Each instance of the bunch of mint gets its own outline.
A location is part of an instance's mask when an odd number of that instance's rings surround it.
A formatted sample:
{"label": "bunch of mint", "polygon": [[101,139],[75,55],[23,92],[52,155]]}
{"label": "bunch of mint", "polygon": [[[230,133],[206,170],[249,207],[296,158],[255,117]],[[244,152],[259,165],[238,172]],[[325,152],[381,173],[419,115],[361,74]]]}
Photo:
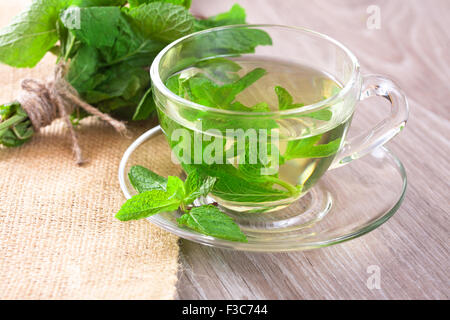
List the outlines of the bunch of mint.
{"label": "bunch of mint", "polygon": [[[145,120],[151,116],[155,108],[150,86],[149,69],[156,55],[169,43],[185,35],[213,27],[234,24],[242,24],[246,22],[245,10],[235,4],[230,11],[207,19],[198,19],[188,12],[192,0],[34,0],[27,10],[16,16],[10,25],[0,30],[0,62],[18,68],[33,68],[49,51],[57,55],[59,61],[65,61],[69,67],[67,79],[85,101],[103,112],[124,120]],[[31,138],[34,132],[31,122],[18,102],[0,105],[0,144],[9,147],[20,146]],[[249,35],[235,34],[233,39],[223,45],[233,48],[236,42],[248,43]],[[251,40],[245,47],[239,47],[233,50],[248,52],[255,48],[260,40],[256,39]],[[74,124],[87,115],[82,110],[72,114]],[[267,37],[260,41],[267,42]]]}
{"label": "bunch of mint", "polygon": [[130,169],[129,176],[130,181],[139,194],[130,199],[125,203],[115,217],[122,221],[136,220],[146,218],[162,212],[173,211],[180,209],[184,214],[177,220],[180,226],[185,226],[203,234],[232,241],[247,242],[247,239],[238,226],[230,217],[219,210],[216,206],[210,205],[204,205],[193,208],[192,204],[197,198],[208,195],[214,187],[217,180],[216,178],[201,175],[196,171],[191,172],[184,183],[179,177],[171,176],[165,178],[141,166],[135,166]]}

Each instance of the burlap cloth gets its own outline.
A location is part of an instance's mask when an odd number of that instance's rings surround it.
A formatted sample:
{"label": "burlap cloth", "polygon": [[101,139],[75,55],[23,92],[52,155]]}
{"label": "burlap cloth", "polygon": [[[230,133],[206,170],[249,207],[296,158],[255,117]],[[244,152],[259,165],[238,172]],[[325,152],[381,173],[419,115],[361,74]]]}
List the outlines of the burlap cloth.
{"label": "burlap cloth", "polygon": [[[62,122],[58,122],[44,130],[28,144],[18,149],[5,149],[0,147],[0,299],[170,299],[174,297],[176,280],[178,251],[177,238],[145,221],[124,223],[114,219],[114,215],[124,201],[118,182],[117,174],[119,162],[123,153],[133,140],[119,136],[113,129],[97,120],[84,120],[78,132],[82,149],[89,163],[81,168],[74,164],[70,137]],[[18,70],[0,65],[0,103],[11,101],[19,94],[19,81],[27,76],[44,80],[54,67],[54,58],[50,55],[34,70]],[[0,2],[0,26],[6,25],[14,15],[24,7],[26,0],[6,1]],[[146,129],[143,125],[131,128],[135,138]],[[158,150],[153,150],[149,153],[157,157]],[[162,167],[170,164],[158,163]]]}

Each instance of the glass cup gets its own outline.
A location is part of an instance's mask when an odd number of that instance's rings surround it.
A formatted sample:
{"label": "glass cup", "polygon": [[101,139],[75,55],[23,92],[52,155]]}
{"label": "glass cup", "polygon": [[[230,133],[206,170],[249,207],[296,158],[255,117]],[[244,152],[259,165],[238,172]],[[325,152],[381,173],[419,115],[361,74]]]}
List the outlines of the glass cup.
{"label": "glass cup", "polygon": [[[218,178],[210,197],[202,199],[202,203],[214,202],[236,218],[240,224],[261,225],[270,220],[270,225],[278,225],[273,221],[283,221],[277,227],[286,227],[300,215],[308,216],[301,224],[322,218],[332,204],[330,199],[320,200],[317,192],[311,193],[315,185],[327,170],[337,168],[365,155],[387,142],[404,128],[408,115],[408,106],[405,96],[392,81],[377,75],[361,76],[359,64],[354,54],[337,41],[327,36],[307,29],[275,25],[239,25],[211,29],[190,35],[173,42],[158,55],[151,68],[153,92],[161,127],[173,151],[172,161],[180,162],[187,174],[194,172]],[[166,85],[170,77],[185,70],[198,66],[214,59],[227,59],[233,61],[270,61],[274,63],[296,65],[319,70],[339,84],[340,88],[329,95],[310,104],[284,110],[245,111],[215,108],[193,102],[171,91]],[[391,103],[391,112],[384,120],[363,134],[349,139],[347,133],[358,102],[373,97],[382,97]],[[258,37],[264,45],[252,47],[251,42]],[[305,204],[306,194],[313,194],[317,201],[309,200]]]}

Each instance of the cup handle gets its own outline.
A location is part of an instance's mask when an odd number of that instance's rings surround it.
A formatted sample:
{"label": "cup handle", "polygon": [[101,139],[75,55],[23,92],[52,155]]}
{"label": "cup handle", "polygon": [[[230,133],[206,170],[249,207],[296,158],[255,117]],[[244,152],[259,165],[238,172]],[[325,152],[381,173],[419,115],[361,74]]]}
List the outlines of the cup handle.
{"label": "cup handle", "polygon": [[344,142],[344,144],[330,168],[331,169],[337,168],[347,164],[354,160],[358,159],[388,142],[402,130],[406,124],[408,118],[409,110],[407,99],[400,88],[390,80],[378,75],[367,75],[363,77],[363,82],[360,101],[373,97],[381,97],[387,99],[391,104],[391,111],[389,116],[380,122],[367,133],[363,133]]}

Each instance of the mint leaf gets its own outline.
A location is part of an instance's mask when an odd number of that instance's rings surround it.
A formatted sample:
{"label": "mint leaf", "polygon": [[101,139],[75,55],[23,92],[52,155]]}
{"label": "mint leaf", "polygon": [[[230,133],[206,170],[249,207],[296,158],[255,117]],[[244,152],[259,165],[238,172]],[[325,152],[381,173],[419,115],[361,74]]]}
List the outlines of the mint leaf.
{"label": "mint leaf", "polygon": [[312,137],[294,141],[289,142],[284,156],[285,160],[288,160],[296,158],[322,158],[331,156],[337,153],[340,147],[341,142],[341,138],[337,139],[326,144],[315,145],[322,139],[323,135],[318,135]]}
{"label": "mint leaf", "polygon": [[113,6],[122,6],[126,4],[127,0],[72,0],[70,4],[75,6],[82,7],[94,7]]}
{"label": "mint leaf", "polygon": [[290,108],[290,107],[293,103],[293,98],[289,93],[287,90],[280,86],[276,86],[275,89],[276,94],[277,94],[279,106],[279,110],[285,110]]}
{"label": "mint leaf", "polygon": [[236,101],[231,104],[229,108],[226,109],[234,111],[253,112],[269,112],[271,111],[269,106],[268,103],[263,102],[261,103],[255,104],[254,106],[250,107],[244,105],[238,101]]}
{"label": "mint leaf", "polygon": [[278,97],[279,106],[279,110],[285,110],[303,107],[305,105],[303,104],[294,104],[293,102],[293,98],[286,89],[285,89],[280,86],[275,86],[275,91]]}
{"label": "mint leaf", "polygon": [[[167,180],[166,190],[152,189],[149,191],[145,191],[129,199],[122,207],[115,217],[122,221],[135,220],[145,218],[158,213],[177,210],[185,196],[185,190],[183,181],[177,177],[169,176]],[[151,187],[149,183],[152,177],[156,187],[158,182],[162,183],[162,177],[160,177],[150,171],[143,170],[143,167],[139,167],[134,170],[139,172],[137,184],[141,190]]]}
{"label": "mint leaf", "polygon": [[132,19],[134,24],[146,38],[152,38],[169,43],[194,31],[194,19],[185,8],[175,4],[160,2],[153,2],[148,4],[142,5],[136,8],[131,9],[128,14]]}
{"label": "mint leaf", "polygon": [[10,24],[0,30],[0,62],[19,68],[33,68],[55,44],[58,39],[56,27],[59,15],[59,11],[69,4],[70,0],[34,0],[24,12],[14,18]]}
{"label": "mint leaf", "polygon": [[209,79],[204,76],[200,75],[189,79],[188,84],[189,86],[190,100],[199,104],[210,107],[218,107],[222,104],[224,97],[221,92],[219,86]]}
{"label": "mint leaf", "polygon": [[[257,46],[262,45],[272,45],[271,37],[264,30],[249,28],[234,29],[221,30],[220,33],[208,34],[204,34],[198,37],[192,47],[187,43],[184,48],[187,56],[191,55],[203,58],[228,55],[250,53],[254,53]],[[228,12],[222,13],[208,19],[195,20],[194,31],[199,31],[221,26],[240,24],[246,24],[246,17],[245,10],[236,3]],[[192,51],[191,54],[187,52]]]}
{"label": "mint leaf", "polygon": [[[65,27],[72,31],[76,36],[79,39],[84,43],[95,48],[112,47],[120,32],[119,27],[119,22],[121,19],[121,11],[119,7],[92,7],[88,8],[70,7],[61,14],[61,19]],[[74,15],[79,19],[79,24],[75,25],[73,23]]]}
{"label": "mint leaf", "polygon": [[223,85],[218,85],[208,78],[201,74],[191,78],[188,81],[193,100],[195,102],[211,107],[226,109],[236,97],[236,96],[262,77],[268,72],[261,68],[256,68],[234,82]]}
{"label": "mint leaf", "polygon": [[167,192],[171,194],[173,194],[174,198],[178,199],[181,203],[183,201],[186,196],[186,192],[184,183],[179,177],[173,176],[169,176],[168,179],[167,188]]}
{"label": "mint leaf", "polygon": [[[76,39],[87,45],[99,50],[103,62],[101,66],[106,67],[123,62],[127,62],[131,66],[139,67],[148,66],[157,54],[166,44],[150,39],[146,39],[140,34],[134,31],[130,24],[129,19],[118,7],[93,7],[91,8],[69,8],[62,13],[61,18],[64,25],[75,35]],[[80,16],[80,23],[81,29],[71,24],[73,13]]]}
{"label": "mint leaf", "polygon": [[[131,198],[124,204],[116,215],[116,218],[122,221],[136,220],[149,217],[159,213],[177,210],[181,205],[181,210],[186,211],[185,206],[201,196],[206,196],[213,188],[217,178],[204,176],[194,169],[184,183],[179,177],[170,176],[166,179],[141,166],[135,166],[130,170],[129,177],[132,184],[141,193]],[[177,220],[180,225],[184,225],[198,232],[215,237],[234,241],[247,242],[246,236],[241,231],[236,223],[228,216],[212,205],[206,205],[201,207],[196,207],[187,212]]]}
{"label": "mint leaf", "polygon": [[186,197],[184,200],[184,204],[189,204],[198,198],[203,196],[207,196],[212,190],[218,178],[208,176],[204,176],[200,174],[197,169],[189,174],[185,182]]}
{"label": "mint leaf", "polygon": [[195,27],[196,31],[198,31],[220,26],[240,24],[246,24],[246,14],[244,9],[238,4],[234,4],[232,8],[228,12],[222,13],[210,18],[202,20],[196,20]]}
{"label": "mint leaf", "polygon": [[184,6],[187,9],[189,9],[191,5],[192,0],[130,0],[128,1],[129,3],[131,8],[137,7],[143,4],[146,4],[154,2],[161,2],[170,3],[176,5]]}
{"label": "mint leaf", "polygon": [[240,78],[237,72],[241,70],[241,66],[237,63],[229,59],[223,58],[215,58],[202,61],[194,65],[194,67],[201,69],[204,74],[209,78],[216,82],[224,84],[231,83],[238,80]]}
{"label": "mint leaf", "polygon": [[180,74],[175,74],[177,75],[172,76],[167,80],[165,84],[168,89],[177,95],[183,97],[182,86],[181,88],[180,79]]}
{"label": "mint leaf", "polygon": [[193,50],[192,55],[197,56],[200,50],[202,58],[210,57],[214,57],[222,55],[229,55],[249,53],[254,53],[257,46],[262,45],[272,45],[272,41],[269,35],[264,30],[249,28],[241,27],[243,28],[221,30],[220,33],[206,33],[197,37],[195,44],[191,48],[190,44],[186,43],[184,48],[189,55],[191,54],[188,50]]}
{"label": "mint leaf", "polygon": [[142,98],[137,107],[132,119],[134,121],[139,121],[148,119],[151,115],[151,113],[155,110],[156,106],[153,97],[152,93],[152,89],[150,88],[145,94]]}
{"label": "mint leaf", "polygon": [[[256,68],[240,78],[236,72],[232,73],[231,70],[239,70],[240,66],[231,61],[231,64],[227,64],[223,61],[218,61],[210,64],[214,67],[208,71],[203,73],[198,73],[186,79],[182,79],[179,74],[172,76],[167,80],[166,85],[172,92],[182,97],[202,105],[215,108],[244,112],[270,112],[271,110],[268,104],[263,102],[250,107],[243,104],[236,100],[237,95],[241,93],[266,74],[266,70],[260,68]],[[195,120],[202,119],[203,130],[214,129],[223,129],[224,134],[227,129],[271,129],[279,127],[277,122],[269,117],[261,117],[251,122],[244,118],[231,117],[229,121],[223,121],[226,119],[219,119],[212,121],[207,117],[203,119],[203,111],[183,110],[182,116],[189,120]],[[207,75],[211,72],[216,77],[216,72],[220,73],[224,84],[216,83]],[[233,73],[235,76],[231,81]]]}
{"label": "mint leaf", "polygon": [[18,147],[24,144],[28,140],[22,140],[17,138],[17,137],[12,129],[8,129],[4,130],[0,130],[0,145],[4,145],[6,147]]}
{"label": "mint leaf", "polygon": [[208,21],[212,21],[217,24],[215,25],[217,26],[230,25],[241,24],[245,24],[246,22],[246,14],[244,9],[238,4],[234,4],[231,9],[227,12],[223,13],[221,13],[211,18],[207,19]]}
{"label": "mint leaf", "polygon": [[97,103],[101,101],[117,97],[121,97],[126,100],[130,100],[137,95],[140,97],[144,94],[150,80],[148,72],[139,67],[131,66],[125,62],[110,67],[102,71],[97,72],[96,76],[92,77],[92,81],[87,81],[89,89],[89,84],[94,88],[87,91],[74,85],[80,93],[86,92],[84,95],[85,100],[90,103]]}
{"label": "mint leaf", "polygon": [[84,92],[94,87],[96,79],[95,75],[98,69],[99,65],[99,56],[98,52],[95,48],[88,46],[82,46],[71,61],[70,67],[68,71],[67,79],[72,86],[76,88],[79,93]]}
{"label": "mint leaf", "polygon": [[332,119],[332,115],[333,115],[332,111],[327,109],[321,109],[321,110],[313,112],[306,114],[302,115],[305,117],[313,118],[314,119],[324,121],[328,121]]}
{"label": "mint leaf", "polygon": [[116,218],[122,221],[136,220],[149,217],[158,213],[177,210],[181,203],[178,197],[175,196],[176,192],[172,193],[160,190],[151,190],[134,196],[125,203],[116,215]]}
{"label": "mint leaf", "polygon": [[0,105],[0,145],[3,145],[7,147],[17,147],[21,145],[30,140],[34,133],[34,130],[28,117],[28,116],[20,104],[21,103],[13,103]]}
{"label": "mint leaf", "polygon": [[140,193],[152,190],[161,190],[166,191],[167,189],[168,179],[165,178],[155,173],[144,167],[140,166],[133,166],[130,170],[128,176],[133,187]]}
{"label": "mint leaf", "polygon": [[[275,89],[278,99],[279,106],[279,110],[287,110],[291,109],[300,108],[305,105],[301,103],[293,104],[293,98],[291,94],[284,88],[280,86],[276,86]],[[332,112],[328,109],[325,108],[318,111],[300,115],[300,117],[305,117],[312,118],[323,121],[327,121],[331,120],[332,116]]]}
{"label": "mint leaf", "polygon": [[[131,26],[131,18],[126,15],[127,10],[116,7],[95,7],[93,8],[70,8],[62,13],[62,21],[71,30],[66,37],[64,33],[65,28],[61,27],[60,35],[62,39],[62,52],[65,58],[71,58],[69,81],[77,90],[85,101],[93,105],[101,111],[122,119],[146,120],[154,110],[154,105],[150,91],[150,81],[148,72],[144,68],[149,66],[157,54],[166,44],[152,39],[147,39]],[[79,10],[81,21],[81,30],[70,24],[70,18],[73,10]],[[97,52],[97,57],[85,54],[87,49],[92,53]],[[76,116],[78,121],[86,115],[82,113]]]}
{"label": "mint leaf", "polygon": [[223,213],[217,208],[211,205],[204,205],[206,206],[197,207],[192,209],[177,220],[180,225],[184,225],[200,233],[215,237],[233,241],[244,242],[248,242],[247,238],[242,232],[237,224],[230,217]]}
{"label": "mint leaf", "polygon": [[[185,210],[185,205],[190,203],[200,196],[205,196],[212,190],[217,178],[203,176],[196,171],[191,172],[185,182],[177,177],[171,176],[166,179],[147,169],[141,166],[135,166],[130,170],[129,177],[132,184],[140,193],[128,200],[122,207],[116,215],[116,218],[122,221],[136,220],[149,217],[162,212],[177,210],[181,206],[182,210]],[[214,206],[207,205],[200,207],[196,207],[192,209],[177,220],[180,225],[184,225],[194,230],[204,234],[233,241],[247,242],[246,238],[232,219]]]}
{"label": "mint leaf", "polygon": [[107,67],[124,61],[131,65],[137,67],[149,67],[156,56],[165,46],[165,44],[151,39],[145,39],[135,33],[130,29],[124,29],[121,35],[117,39],[111,50],[103,50],[102,53],[106,62],[103,66]]}
{"label": "mint leaf", "polygon": [[239,202],[264,202],[285,199],[291,196],[290,192],[285,191],[272,188],[273,182],[269,176],[261,176],[261,180],[250,179],[242,172],[230,164],[216,164],[206,165],[208,164],[195,165],[183,164],[183,167],[189,174],[195,170],[197,170],[203,174],[209,176],[216,177],[217,181],[214,186],[212,194],[225,200]]}
{"label": "mint leaf", "polygon": [[[222,59],[213,62],[203,62],[196,65],[199,68],[207,66],[203,73],[199,73],[187,79],[181,79],[179,74],[170,77],[166,82],[166,86],[174,93],[182,97],[188,96],[191,101],[210,107],[225,109],[239,109],[249,111],[249,108],[237,102],[233,105],[232,103],[235,99],[237,95],[246,89],[266,74],[266,70],[260,68],[256,68],[240,78],[236,72],[242,67],[230,60]],[[270,110],[267,103],[261,103],[254,106],[255,111],[263,111]],[[217,83],[211,78],[215,78],[219,82],[223,82],[224,84]]]}
{"label": "mint leaf", "polygon": [[4,120],[3,121],[9,118],[21,109],[21,105],[19,103],[15,102],[11,103],[5,104],[0,105],[0,120]]}
{"label": "mint leaf", "polygon": [[240,93],[246,89],[262,77],[267,74],[267,70],[260,68],[255,68],[240,79],[236,81],[231,84],[228,84],[222,87],[223,95],[228,95],[225,101],[229,103],[235,99],[236,95]]}
{"label": "mint leaf", "polygon": [[138,7],[143,4],[146,4],[154,1],[150,0],[128,0],[128,1],[130,8]]}
{"label": "mint leaf", "polygon": [[34,129],[32,127],[31,122],[19,103],[11,103],[13,104],[0,105],[0,145],[3,145],[7,147],[17,147],[22,145],[26,142],[30,140],[34,133]]}
{"label": "mint leaf", "polygon": [[213,195],[220,197],[222,199],[235,202],[268,202],[286,199],[292,196],[291,191],[285,191],[272,188],[273,182],[270,178],[270,176],[261,176],[257,181],[253,181],[247,177],[240,177],[236,175],[234,176],[230,176],[225,179],[223,178],[218,181],[213,191]]}
{"label": "mint leaf", "polygon": [[[256,162],[255,159],[251,159],[251,154],[255,154],[253,153],[256,152],[251,149],[249,142],[246,141],[245,147],[241,150],[238,150],[236,145],[236,153],[240,155],[239,157],[245,157],[245,162],[238,165],[239,171],[251,181],[257,181],[270,184],[272,183],[281,184],[284,188],[288,185],[278,178],[278,174],[276,173],[269,174],[268,170],[275,162],[280,160],[279,158],[280,152],[276,145],[271,143],[267,143],[266,148],[266,152],[262,153],[263,152],[257,153]],[[288,190],[293,190],[293,187],[289,185]],[[266,174],[262,174],[263,170],[264,170]]]}

